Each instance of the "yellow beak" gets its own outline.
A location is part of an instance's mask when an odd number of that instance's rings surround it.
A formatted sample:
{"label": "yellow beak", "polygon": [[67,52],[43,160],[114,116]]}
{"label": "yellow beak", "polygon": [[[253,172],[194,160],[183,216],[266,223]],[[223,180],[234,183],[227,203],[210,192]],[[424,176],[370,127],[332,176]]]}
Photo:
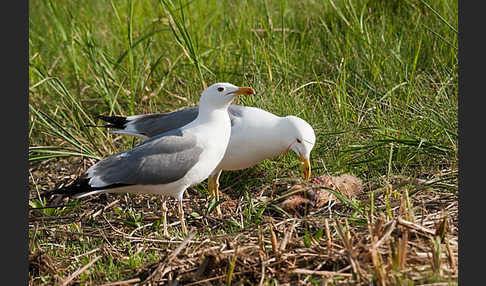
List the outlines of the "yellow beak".
{"label": "yellow beak", "polygon": [[237,87],[239,88],[235,91],[230,93],[230,94],[241,95],[248,95],[255,94],[255,92],[253,88],[249,87]]}
{"label": "yellow beak", "polygon": [[303,164],[302,165],[302,170],[304,174],[305,179],[307,182],[310,178],[311,174],[311,168],[309,159],[304,159],[304,158],[301,153],[300,156],[300,160]]}

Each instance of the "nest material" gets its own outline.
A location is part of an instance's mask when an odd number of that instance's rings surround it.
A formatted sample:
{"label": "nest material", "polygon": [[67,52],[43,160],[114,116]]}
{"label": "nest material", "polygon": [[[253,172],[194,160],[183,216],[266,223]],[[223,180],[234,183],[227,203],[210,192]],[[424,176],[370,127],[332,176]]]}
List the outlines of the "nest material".
{"label": "nest material", "polygon": [[338,192],[350,199],[361,193],[363,189],[363,185],[362,180],[355,176],[348,174],[344,174],[339,176],[333,176],[325,175],[311,180],[312,185],[308,185],[304,183],[294,185],[291,189],[291,191],[301,190],[297,194],[290,196],[279,205],[286,211],[293,213],[301,213],[310,209],[308,208],[320,208],[331,201],[337,199],[328,189]]}
{"label": "nest material", "polygon": [[[77,284],[81,283],[115,285],[255,285],[268,281],[278,281],[279,285],[309,285],[319,280],[321,284],[352,285],[394,285],[400,281],[409,281],[416,284],[437,283],[437,279],[453,282],[457,280],[458,258],[457,254],[458,214],[457,194],[438,189],[457,181],[457,170],[426,180],[428,190],[413,182],[413,178],[405,178],[406,188],[400,197],[384,195],[391,186],[395,189],[395,183],[378,181],[376,187],[382,187],[384,191],[376,191],[373,200],[375,211],[371,213],[366,225],[340,216],[312,215],[300,218],[296,216],[289,218],[267,207],[258,220],[248,223],[245,211],[258,204],[263,205],[265,201],[258,198],[273,188],[267,185],[259,186],[250,192],[251,200],[228,197],[222,208],[224,217],[218,219],[212,215],[186,216],[191,236],[178,238],[177,203],[168,202],[171,238],[161,236],[159,198],[147,195],[131,196],[114,194],[107,195],[107,201],[94,197],[86,200],[80,205],[61,215],[47,216],[43,208],[29,210],[29,285]],[[311,184],[293,184],[289,192],[289,181],[276,185],[277,193],[284,189],[298,201],[304,202],[316,212],[336,196],[331,196],[326,187],[347,197],[356,199],[359,193],[373,188],[369,181],[363,186],[358,178],[348,175],[335,177],[325,176],[313,179]],[[187,214],[200,211],[209,202],[192,189],[190,199],[184,200],[184,209]],[[105,270],[115,264],[121,275],[116,282]],[[355,211],[343,204],[338,213],[351,217]],[[36,195],[35,185],[43,182],[37,179],[31,182],[31,197]],[[245,222],[239,230],[235,230],[235,218]],[[131,214],[139,214],[138,225],[132,224]],[[131,262],[134,257],[143,259],[136,268]],[[282,195],[280,199],[288,202],[289,196]],[[358,199],[366,199],[368,194],[362,193]],[[389,205],[391,216],[385,215]],[[94,267],[95,262],[103,267]]]}

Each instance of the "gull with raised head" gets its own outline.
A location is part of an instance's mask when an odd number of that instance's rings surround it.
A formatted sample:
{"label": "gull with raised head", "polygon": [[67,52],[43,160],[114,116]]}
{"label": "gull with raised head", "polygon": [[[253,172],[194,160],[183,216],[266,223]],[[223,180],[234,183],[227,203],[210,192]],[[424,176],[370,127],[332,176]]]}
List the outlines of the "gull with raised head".
{"label": "gull with raised head", "polygon": [[[89,195],[108,192],[113,193],[144,193],[175,197],[178,201],[178,210],[182,231],[186,233],[182,204],[183,193],[187,188],[203,181],[210,175],[222,160],[229,142],[231,130],[231,123],[227,110],[231,103],[237,95],[254,94],[254,90],[249,87],[240,87],[227,83],[216,83],[204,90],[201,95],[199,103],[199,111],[195,119],[170,130],[166,130],[156,134],[132,149],[112,155],[100,161],[88,169],[84,175],[69,186],[50,192],[52,194],[63,194],[80,198]],[[165,216],[166,210],[164,206],[164,233],[168,233]]]}

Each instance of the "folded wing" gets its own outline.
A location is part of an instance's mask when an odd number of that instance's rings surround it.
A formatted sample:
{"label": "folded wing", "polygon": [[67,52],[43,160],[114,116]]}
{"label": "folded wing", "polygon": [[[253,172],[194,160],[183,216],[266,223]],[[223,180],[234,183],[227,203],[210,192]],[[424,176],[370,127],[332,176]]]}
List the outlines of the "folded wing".
{"label": "folded wing", "polygon": [[[116,116],[98,116],[96,117],[110,124],[102,126],[116,129],[111,131],[111,133],[124,134],[144,138],[149,138],[171,130],[180,128],[193,121],[198,116],[198,107],[196,106],[168,113],[159,113],[145,114],[126,117]],[[233,126],[235,117],[241,117],[244,107],[237,105],[232,105],[227,109]]]}
{"label": "folded wing", "polygon": [[177,129],[156,136],[151,138],[132,149],[127,151],[112,155],[98,162],[87,171],[87,178],[91,187],[97,189],[102,189],[124,185],[146,185],[167,184],[181,179],[198,161],[199,157],[202,152],[202,148],[197,145],[197,138],[191,133]]}

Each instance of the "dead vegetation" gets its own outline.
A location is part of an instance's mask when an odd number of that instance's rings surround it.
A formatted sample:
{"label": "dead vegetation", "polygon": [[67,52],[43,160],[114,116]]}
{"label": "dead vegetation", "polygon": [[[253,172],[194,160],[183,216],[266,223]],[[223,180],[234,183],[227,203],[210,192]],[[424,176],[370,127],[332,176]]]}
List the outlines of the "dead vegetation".
{"label": "dead vegetation", "polygon": [[302,213],[308,211],[308,207],[315,208],[321,208],[326,204],[337,199],[329,190],[340,193],[349,199],[352,199],[363,191],[362,180],[349,174],[344,174],[339,176],[332,176],[324,175],[318,178],[313,178],[310,185],[305,183],[297,183],[292,186],[289,193],[295,193],[279,204],[285,211],[295,213]]}
{"label": "dead vegetation", "polygon": [[[159,198],[147,196],[110,195],[94,196],[71,208],[62,213],[47,213],[44,208],[31,208],[29,218],[30,242],[29,285],[74,285],[80,283],[103,285],[278,285],[306,285],[444,285],[457,284],[457,235],[458,231],[457,210],[457,195],[440,189],[458,175],[456,171],[447,171],[427,180],[402,177],[385,178],[378,182],[365,182],[349,174],[315,178],[307,185],[289,180],[277,180],[272,187],[262,186],[252,191],[250,201],[233,189],[226,191],[222,205],[223,217],[203,212],[209,202],[192,188],[184,201],[187,221],[190,234],[186,237],[180,237],[174,202],[169,204],[171,237],[163,237],[158,226],[161,212]],[[31,180],[31,197],[35,198],[36,187],[49,185],[50,177],[36,176],[37,181]],[[58,176],[79,171],[81,162],[69,165],[72,169],[57,169]],[[103,269],[109,266],[120,268],[119,278],[107,277]],[[43,168],[53,168],[49,162],[31,169],[31,173],[41,174]],[[141,258],[135,267],[127,266],[134,256]]]}

